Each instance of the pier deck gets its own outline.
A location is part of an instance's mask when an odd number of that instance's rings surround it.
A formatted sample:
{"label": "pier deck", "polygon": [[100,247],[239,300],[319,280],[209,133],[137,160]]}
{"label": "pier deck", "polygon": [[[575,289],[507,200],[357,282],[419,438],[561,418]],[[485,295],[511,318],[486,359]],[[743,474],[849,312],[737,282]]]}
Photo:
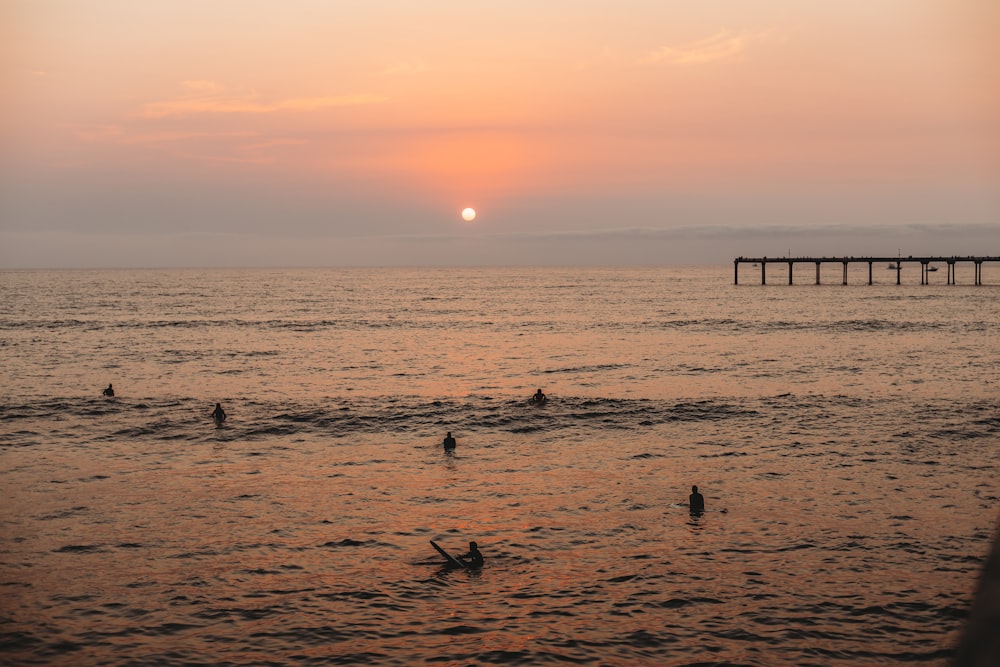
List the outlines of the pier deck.
{"label": "pier deck", "polygon": [[848,285],[848,265],[854,263],[868,263],[868,284],[873,285],[873,265],[887,263],[896,273],[896,285],[901,284],[901,274],[903,263],[918,264],[921,270],[921,285],[929,284],[929,274],[937,270],[934,264],[944,264],[947,268],[947,284],[951,285],[956,284],[955,268],[958,263],[973,263],[975,285],[982,285],[982,265],[987,262],[1000,262],[1000,256],[920,256],[896,257],[882,256],[816,257],[806,256],[804,257],[739,257],[734,260],[734,281],[738,286],[740,264],[748,264],[761,267],[761,285],[766,285],[766,269],[768,264],[784,264],[788,266],[788,285],[793,284],[794,265],[798,263],[815,264],[815,284],[820,285],[820,266],[825,263],[842,264],[842,284]]}

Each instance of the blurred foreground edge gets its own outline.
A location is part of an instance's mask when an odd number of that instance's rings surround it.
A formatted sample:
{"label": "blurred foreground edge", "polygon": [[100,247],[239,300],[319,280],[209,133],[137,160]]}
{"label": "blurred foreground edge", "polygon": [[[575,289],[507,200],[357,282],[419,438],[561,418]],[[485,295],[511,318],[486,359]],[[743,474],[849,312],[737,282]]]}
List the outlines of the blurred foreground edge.
{"label": "blurred foreground edge", "polygon": [[982,571],[977,591],[966,626],[961,637],[954,665],[958,667],[995,667],[1000,665],[1000,525],[995,531],[991,551]]}

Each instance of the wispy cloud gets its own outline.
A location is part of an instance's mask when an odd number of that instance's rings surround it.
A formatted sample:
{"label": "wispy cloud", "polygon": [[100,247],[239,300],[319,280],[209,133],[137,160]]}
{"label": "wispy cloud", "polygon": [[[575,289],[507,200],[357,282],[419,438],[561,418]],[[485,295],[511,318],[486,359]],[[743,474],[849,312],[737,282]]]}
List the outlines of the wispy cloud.
{"label": "wispy cloud", "polygon": [[663,46],[649,52],[639,60],[640,64],[700,65],[728,61],[742,60],[749,44],[757,37],[748,33],[742,33],[734,34],[727,30],[722,30],[712,36],[694,43],[679,47]]}
{"label": "wispy cloud", "polygon": [[[477,238],[499,241],[565,242],[578,241],[627,241],[740,240],[806,238],[862,238],[882,235],[897,236],[901,233],[933,235],[992,234],[1000,230],[1000,225],[989,223],[889,224],[853,224],[849,223],[807,224],[708,224],[665,227],[638,227],[544,231],[489,232],[480,234]],[[452,234],[400,235],[393,237],[412,242],[462,240],[470,238],[468,233]]]}
{"label": "wispy cloud", "polygon": [[[63,124],[59,127],[65,127],[71,130],[80,141],[95,143],[110,142],[121,144],[161,144],[191,140],[229,138],[252,138],[260,136],[257,132],[243,131],[216,132],[171,131],[165,132],[139,132],[128,126],[117,124]],[[246,148],[255,147],[251,145]]]}
{"label": "wispy cloud", "polygon": [[257,151],[286,146],[295,146],[306,145],[306,141],[299,139],[276,139],[274,140],[266,141],[242,146],[240,150],[247,151]]}
{"label": "wispy cloud", "polygon": [[424,73],[429,69],[423,61],[407,61],[405,62],[397,62],[389,65],[380,73],[384,76],[411,75]]}
{"label": "wispy cloud", "polygon": [[208,94],[216,93],[220,93],[224,91],[224,86],[216,82],[208,80],[190,80],[182,82],[182,85],[192,91]]}
{"label": "wispy cloud", "polygon": [[257,131],[151,131],[137,128],[134,124],[67,124],[61,126],[70,130],[79,141],[87,143],[140,147],[159,151],[167,155],[187,160],[259,164],[273,163],[277,158],[276,153],[283,148],[307,145],[305,140],[292,137],[267,138]]}
{"label": "wispy cloud", "polygon": [[150,119],[206,114],[262,114],[285,111],[308,112],[326,108],[373,104],[386,101],[387,97],[368,94],[355,94],[285,99],[270,102],[262,101],[257,93],[253,92],[232,91],[217,83],[210,81],[185,81],[184,85],[188,92],[175,99],[149,103],[143,107],[142,116]]}

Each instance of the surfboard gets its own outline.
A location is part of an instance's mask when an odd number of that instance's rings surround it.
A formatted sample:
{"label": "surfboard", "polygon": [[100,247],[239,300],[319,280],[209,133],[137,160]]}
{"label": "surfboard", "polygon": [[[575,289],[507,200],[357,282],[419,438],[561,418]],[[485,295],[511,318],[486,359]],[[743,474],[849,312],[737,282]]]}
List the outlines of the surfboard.
{"label": "surfboard", "polygon": [[456,567],[467,568],[468,566],[463,562],[452,556],[436,543],[434,541],[430,541],[430,543],[446,560],[449,566]]}

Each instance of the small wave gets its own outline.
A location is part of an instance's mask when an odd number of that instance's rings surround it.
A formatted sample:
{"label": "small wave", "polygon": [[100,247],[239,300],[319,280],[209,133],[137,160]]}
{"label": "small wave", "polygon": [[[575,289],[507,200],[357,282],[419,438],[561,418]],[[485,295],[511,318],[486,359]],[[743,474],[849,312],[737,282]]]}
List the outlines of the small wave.
{"label": "small wave", "polygon": [[331,593],[322,593],[317,595],[317,597],[328,600],[334,600],[334,601],[346,599],[351,600],[369,600],[383,598],[388,598],[387,594],[379,591],[363,590],[351,590]]}
{"label": "small wave", "polygon": [[38,519],[44,521],[69,518],[77,516],[89,510],[87,506],[78,506],[72,508],[49,514],[38,517]]}
{"label": "small wave", "polygon": [[356,540],[349,538],[345,538],[339,541],[329,541],[319,546],[326,548],[346,548],[369,547],[373,547],[386,546],[382,543],[375,540]]}
{"label": "small wave", "polygon": [[452,636],[455,635],[463,635],[478,634],[489,631],[488,629],[465,625],[459,625],[443,628],[437,632],[440,634]]}
{"label": "small wave", "polygon": [[67,545],[54,550],[54,553],[78,553],[82,554],[91,553],[96,553],[105,551],[103,544],[93,544],[89,545]]}
{"label": "small wave", "polygon": [[661,602],[657,602],[647,603],[647,606],[669,609],[676,609],[685,607],[694,604],[694,602],[687,599],[674,598]]}
{"label": "small wave", "polygon": [[605,371],[631,367],[633,364],[599,364],[597,365],[589,365],[551,369],[542,371],[545,374],[560,374],[569,373],[573,374],[584,373],[602,372]]}

